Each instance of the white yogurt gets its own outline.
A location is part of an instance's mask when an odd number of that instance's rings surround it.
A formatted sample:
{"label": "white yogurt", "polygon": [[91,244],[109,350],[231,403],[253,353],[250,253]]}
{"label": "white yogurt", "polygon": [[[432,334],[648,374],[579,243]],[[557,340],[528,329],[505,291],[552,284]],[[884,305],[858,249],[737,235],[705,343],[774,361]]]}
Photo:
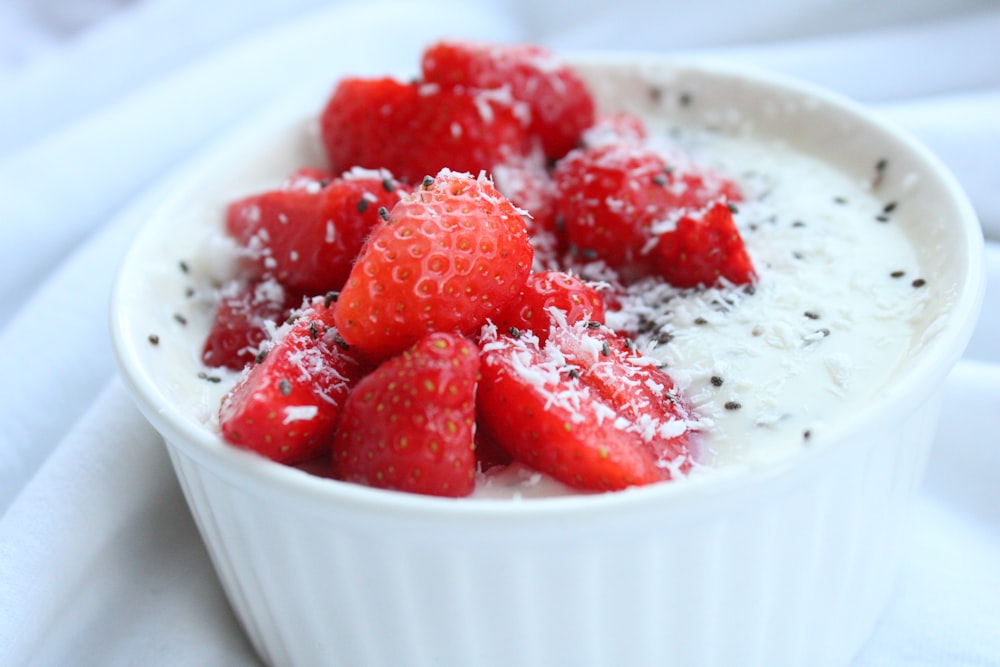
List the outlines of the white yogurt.
{"label": "white yogurt", "polygon": [[752,289],[730,286],[681,291],[652,281],[631,286],[622,311],[609,314],[609,325],[640,333],[640,344],[664,364],[710,425],[704,430],[709,467],[765,462],[786,455],[822,435],[827,423],[867,402],[890,378],[914,342],[929,290],[922,284],[916,255],[900,224],[899,217],[917,214],[904,203],[882,200],[870,181],[858,182],[825,163],[776,141],[699,132],[672,134],[695,158],[736,179],[746,196],[734,216],[759,276]]}
{"label": "white yogurt", "polygon": [[[856,180],[826,163],[775,140],[726,135],[692,128],[658,127],[651,141],[668,156],[678,150],[738,182],[745,196],[734,216],[759,277],[752,287],[727,285],[708,289],[681,290],[652,279],[629,286],[621,311],[607,313],[608,325],[637,334],[640,348],[661,362],[690,399],[703,423],[704,456],[693,475],[704,475],[723,468],[765,464],[790,455],[821,437],[828,425],[871,399],[888,381],[918,340],[930,289],[923,283],[916,255],[900,219],[917,214],[902,202],[880,198],[876,180]],[[492,472],[482,478],[476,496],[527,498],[568,493],[562,484],[519,468]]]}

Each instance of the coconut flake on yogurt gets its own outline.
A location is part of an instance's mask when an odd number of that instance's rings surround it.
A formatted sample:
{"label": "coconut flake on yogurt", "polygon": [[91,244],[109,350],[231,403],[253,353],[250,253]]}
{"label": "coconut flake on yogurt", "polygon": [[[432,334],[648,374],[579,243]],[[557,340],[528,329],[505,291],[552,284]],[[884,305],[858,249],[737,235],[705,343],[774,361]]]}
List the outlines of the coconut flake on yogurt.
{"label": "coconut flake on yogurt", "polygon": [[668,157],[680,151],[736,180],[745,196],[734,208],[734,216],[759,277],[751,286],[718,285],[710,288],[678,289],[651,278],[626,287],[621,310],[608,313],[608,325],[635,334],[640,345],[661,362],[709,424],[704,429],[708,467],[760,463],[785,456],[815,439],[829,423],[865,404],[888,380],[916,339],[918,318],[926,303],[926,293],[914,250],[896,218],[907,213],[898,201],[881,201],[872,180],[858,180],[815,157],[800,152],[780,141],[675,126],[658,134]]}

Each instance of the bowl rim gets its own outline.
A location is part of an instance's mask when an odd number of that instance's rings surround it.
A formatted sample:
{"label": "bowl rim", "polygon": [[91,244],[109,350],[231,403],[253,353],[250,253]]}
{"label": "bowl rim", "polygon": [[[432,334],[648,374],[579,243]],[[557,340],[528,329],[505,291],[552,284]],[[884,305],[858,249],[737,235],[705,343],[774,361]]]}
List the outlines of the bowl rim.
{"label": "bowl rim", "polygon": [[[873,427],[886,418],[900,418],[917,407],[919,400],[934,392],[961,355],[971,335],[982,301],[985,284],[983,236],[976,213],[954,176],[934,154],[910,134],[882,119],[843,95],[791,77],[730,61],[633,52],[595,52],[564,55],[568,63],[581,66],[652,67],[711,76],[734,76],[756,85],[806,97],[873,128],[909,149],[939,179],[959,214],[963,249],[968,258],[962,280],[943,326],[912,361],[852,417],[834,422],[808,446],[778,460],[692,478],[601,494],[583,494],[518,500],[486,498],[442,498],[367,487],[317,476],[226,444],[219,435],[193,421],[159,389],[153,377],[142,364],[137,345],[145,336],[132,331],[125,295],[141,258],[135,254],[141,238],[156,232],[152,223],[173,198],[165,195],[137,233],[119,267],[111,293],[109,317],[113,351],[120,372],[142,412],[166,440],[169,447],[177,447],[233,484],[271,495],[305,500],[318,508],[333,506],[414,517],[493,521],[581,517],[590,520],[599,515],[627,510],[701,503],[705,498],[728,499],[793,477],[795,471],[820,470],[838,448],[836,443]],[[159,192],[176,194],[190,186],[205,164],[232,154],[264,128],[273,128],[303,114],[303,104],[314,101],[313,91],[308,96],[292,94],[209,145],[166,178]],[[925,393],[915,397],[912,387],[926,388]]]}

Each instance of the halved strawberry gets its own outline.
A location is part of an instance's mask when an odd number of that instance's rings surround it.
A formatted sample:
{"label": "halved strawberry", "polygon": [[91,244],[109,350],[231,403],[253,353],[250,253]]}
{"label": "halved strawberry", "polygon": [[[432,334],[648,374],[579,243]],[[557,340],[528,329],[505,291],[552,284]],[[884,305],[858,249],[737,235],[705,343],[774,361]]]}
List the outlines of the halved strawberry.
{"label": "halved strawberry", "polygon": [[477,401],[479,425],[518,460],[575,488],[600,491],[616,490],[670,479],[690,469],[694,449],[690,426],[691,414],[668,376],[605,329],[596,332],[583,324],[554,331],[546,345],[541,347],[533,336],[510,337],[501,335],[485,338],[482,347],[482,380]]}
{"label": "halved strawberry", "polygon": [[472,334],[522,289],[532,265],[532,250],[523,219],[517,211],[493,186],[485,176],[474,177],[445,170],[396,205],[385,222],[374,229],[350,274],[337,303],[336,321],[344,339],[374,360],[400,353],[428,333],[438,331]]}
{"label": "halved strawberry", "polygon": [[717,203],[700,212],[689,213],[676,222],[676,229],[659,234],[655,254],[658,260],[655,266],[655,273],[674,286],[680,287],[711,286],[724,279],[734,284],[745,284],[753,281],[756,275],[742,238],[734,222],[732,209],[724,203]]}
{"label": "halved strawberry", "polygon": [[223,437],[232,444],[252,450],[278,462],[292,463],[318,456],[329,448],[339,413],[351,386],[364,374],[365,368],[346,348],[333,325],[333,308],[319,297],[312,301],[280,335],[259,363],[246,369],[244,374],[222,402],[219,417]]}
{"label": "halved strawberry", "polygon": [[550,328],[555,325],[572,325],[582,322],[604,323],[604,306],[602,297],[596,289],[582,280],[570,274],[558,271],[548,271],[530,274],[520,294],[500,312],[495,321],[500,332],[533,332],[542,344],[547,339]]}
{"label": "halved strawberry", "polygon": [[507,89],[514,99],[528,104],[531,112],[531,132],[541,140],[546,156],[551,159],[558,159],[578,144],[583,131],[592,124],[595,112],[594,102],[585,84],[572,68],[561,62],[552,52],[540,46],[515,44],[488,44],[453,41],[443,41],[426,48],[422,60],[422,70],[425,80],[445,85],[487,89]]}
{"label": "halved strawberry", "polygon": [[572,152],[555,167],[554,175],[558,196],[555,214],[564,222],[567,241],[583,259],[600,259],[621,273],[626,282],[649,275],[654,224],[676,218],[688,210],[698,210],[714,200],[738,200],[741,196],[735,185],[712,174],[687,168],[681,171],[670,166],[660,154],[648,148],[632,144],[607,144]]}
{"label": "halved strawberry", "polygon": [[475,398],[479,367],[478,348],[469,340],[453,334],[433,333],[423,338],[407,351],[389,359],[360,381],[348,397],[342,411],[333,448],[333,463],[342,479],[375,487],[432,495],[461,497],[473,492],[477,459],[474,454]]}
{"label": "halved strawberry", "polygon": [[202,349],[202,362],[209,367],[224,367],[234,370],[240,370],[247,364],[253,362],[266,338],[269,327],[276,326],[288,316],[292,308],[300,304],[301,300],[272,279],[255,282],[234,281],[223,288],[211,328]]}
{"label": "halved strawberry", "polygon": [[374,79],[347,78],[340,82],[322,112],[321,121],[322,140],[334,172],[357,166],[388,169],[400,179],[419,184],[425,175],[437,174],[443,168],[474,173],[487,170],[515,156],[526,154],[530,147],[526,124],[526,108],[495,92],[450,88],[431,83],[403,83],[390,78]]}
{"label": "halved strawberry", "polygon": [[296,291],[314,295],[341,289],[353,262],[371,228],[380,220],[378,209],[392,207],[410,188],[396,181],[388,172],[356,169],[328,182],[319,171],[301,170],[292,176],[285,188],[243,198],[229,205],[226,212],[226,229],[238,242],[246,247],[259,275],[272,276],[282,284]]}

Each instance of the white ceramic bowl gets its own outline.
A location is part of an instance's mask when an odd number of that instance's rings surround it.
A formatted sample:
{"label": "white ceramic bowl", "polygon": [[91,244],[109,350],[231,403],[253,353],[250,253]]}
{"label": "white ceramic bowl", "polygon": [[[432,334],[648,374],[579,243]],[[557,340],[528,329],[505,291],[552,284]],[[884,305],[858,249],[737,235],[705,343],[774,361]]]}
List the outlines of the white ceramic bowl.
{"label": "white ceramic bowl", "polygon": [[925,277],[933,277],[926,335],[891,383],[802,452],[774,464],[611,494],[527,500],[452,500],[387,492],[316,477],[228,446],[202,421],[215,407],[222,384],[204,381],[191,389],[209,314],[189,311],[184,326],[173,315],[185,302],[184,285],[226,269],[196,262],[185,277],[177,262],[192,259],[229,198],[280,178],[309,158],[319,159],[307,126],[323,100],[298,100],[245,128],[184,171],[172,196],[143,228],[122,267],[112,303],[112,335],[121,370],[145,415],[164,437],[181,485],[231,604],[259,654],[270,665],[430,666],[677,665],[846,665],[870,634],[892,588],[903,517],[919,482],[935,428],[940,386],[965,346],[978,311],[982,291],[981,236],[975,214],[954,180],[928,150],[848,101],[794,81],[729,66],[648,57],[592,57],[574,61],[608,106],[654,109],[650,87],[695,94],[699,103],[691,110],[660,97],[658,113],[685,113],[714,124],[734,109],[762,135],[780,136],[864,179],[881,156],[892,160],[881,187],[888,193],[920,179],[908,195],[923,212],[910,223]]}

